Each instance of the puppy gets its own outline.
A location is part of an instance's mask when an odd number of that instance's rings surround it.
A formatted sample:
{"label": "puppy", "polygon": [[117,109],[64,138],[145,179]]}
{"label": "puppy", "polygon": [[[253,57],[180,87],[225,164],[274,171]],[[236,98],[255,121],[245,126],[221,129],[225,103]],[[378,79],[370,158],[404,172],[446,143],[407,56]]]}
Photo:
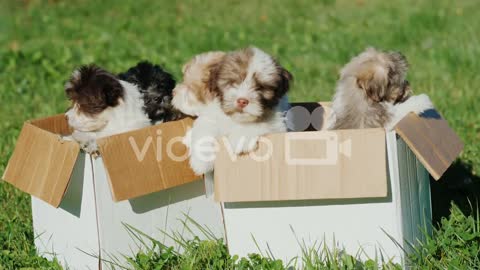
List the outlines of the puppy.
{"label": "puppy", "polygon": [[178,114],[172,112],[171,99],[171,93],[175,83],[171,75],[165,72],[159,67],[143,62],[119,76],[131,82],[123,80],[109,72],[94,65],[83,66],[74,72],[64,88],[68,99],[72,101],[72,106],[66,113],[69,125],[73,128],[72,139],[76,140],[86,152],[92,153],[97,151],[96,139],[120,133],[145,127],[155,123],[176,119]]}
{"label": "puppy", "polygon": [[411,96],[412,92],[409,83],[405,78],[408,67],[408,63],[405,57],[399,52],[384,52],[369,48],[354,58],[342,68],[332,105],[332,113],[329,125],[329,129],[351,129],[384,127],[390,131],[400,120],[410,112],[419,114],[428,109],[434,108],[427,95]]}
{"label": "puppy", "polygon": [[[268,133],[285,132],[286,128],[283,115],[278,105],[289,89],[293,76],[269,55],[257,48],[248,48],[228,53],[215,52],[198,55],[184,66],[184,82],[175,88],[173,102],[174,106],[185,113],[198,116],[186,140],[191,152],[190,165],[197,174],[203,174],[213,169],[216,147],[216,137],[226,135],[233,152],[239,154],[252,151],[256,148],[259,137]],[[207,156],[204,152],[208,152]]]}
{"label": "puppy", "polygon": [[172,92],[175,86],[175,81],[172,76],[172,75],[166,72],[158,65],[154,65],[146,61],[142,61],[135,66],[129,69],[125,72],[118,75],[119,79],[135,85],[137,86],[142,96],[144,104],[143,109],[147,114],[153,125],[154,124],[177,120],[185,117],[186,116],[174,108],[171,103],[172,97]]}

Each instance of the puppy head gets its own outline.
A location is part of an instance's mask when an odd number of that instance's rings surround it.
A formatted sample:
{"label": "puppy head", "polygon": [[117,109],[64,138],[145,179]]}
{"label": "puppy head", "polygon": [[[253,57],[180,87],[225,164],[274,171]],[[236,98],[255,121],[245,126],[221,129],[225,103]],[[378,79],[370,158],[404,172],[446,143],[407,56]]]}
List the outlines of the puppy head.
{"label": "puppy head", "polygon": [[79,69],[74,71],[70,79],[66,84],[65,91],[68,98],[72,103],[72,107],[67,114],[69,120],[69,124],[76,129],[84,131],[90,131],[98,129],[105,125],[105,120],[102,116],[107,109],[118,105],[123,98],[124,94],[124,89],[118,79],[112,74],[94,65],[80,67]]}
{"label": "puppy head", "polygon": [[183,74],[183,82],[177,85],[173,91],[173,98],[172,103],[174,107],[186,114],[194,116],[199,114],[201,108],[213,100],[215,96],[209,84],[212,73],[217,67],[225,55],[225,52],[208,52],[196,56],[183,66],[182,70]]}
{"label": "puppy head", "polygon": [[156,65],[146,61],[141,61],[135,66],[130,68],[125,72],[118,75],[119,79],[135,85],[142,94],[144,104],[143,109],[147,114],[152,123],[171,121],[182,118],[182,114],[177,111],[173,110],[171,102],[172,98],[172,92],[175,86],[175,80],[172,75],[163,69],[160,65]]}
{"label": "puppy head", "polygon": [[400,52],[384,52],[378,51],[372,48],[368,49],[352,59],[341,71],[341,80],[353,76],[356,80],[356,86],[365,93],[368,98],[375,102],[389,102],[396,103],[405,101],[411,94],[411,90],[408,81],[405,79],[408,68],[408,63],[405,57]]}
{"label": "puppy head", "polygon": [[252,122],[259,121],[271,113],[279,103],[280,99],[288,92],[293,76],[269,55],[257,48],[248,48],[229,53],[225,56],[219,66],[214,70],[210,80],[210,87],[220,99],[222,108],[224,112],[238,122]]}

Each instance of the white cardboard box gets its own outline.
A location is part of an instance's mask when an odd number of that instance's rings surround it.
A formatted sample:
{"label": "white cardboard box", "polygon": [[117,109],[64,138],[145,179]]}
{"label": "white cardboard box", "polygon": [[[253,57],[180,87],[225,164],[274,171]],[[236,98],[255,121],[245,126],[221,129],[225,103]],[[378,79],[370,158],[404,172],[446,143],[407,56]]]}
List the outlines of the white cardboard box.
{"label": "white cardboard box", "polygon": [[[361,248],[365,251],[364,256],[374,257],[377,250],[399,262],[403,259],[403,254],[386,233],[405,247],[406,241],[413,242],[422,236],[420,228],[429,228],[431,213],[428,173],[438,179],[458,155],[464,146],[445,121],[434,111],[420,118],[412,114],[403,119],[392,132],[376,129],[329,131],[294,132],[267,135],[254,153],[237,157],[231,155],[222,143],[216,160],[214,176],[209,175],[204,182],[190,170],[187,160],[177,161],[169,158],[168,152],[180,157],[187,153],[180,141],[192,119],[171,122],[109,137],[98,141],[101,157],[93,157],[80,152],[78,144],[62,140],[58,134],[69,134],[70,130],[62,115],[26,122],[19,137],[3,178],[20,189],[32,195],[32,209],[37,249],[48,256],[55,255],[72,269],[92,269],[109,268],[108,260],[113,256],[121,259],[121,254],[133,254],[139,249],[122,223],[126,223],[153,237],[174,245],[162,232],[181,231],[184,227],[185,214],[210,229],[219,237],[225,237],[230,253],[244,255],[268,250],[277,258],[288,260],[301,254],[301,243],[309,247],[323,241],[332,246],[334,240],[353,255]],[[328,106],[317,103],[292,104],[307,109],[311,116],[311,127],[322,127],[328,116]],[[299,110],[292,110],[288,120],[296,123]],[[136,148],[131,145],[132,138],[137,144]],[[259,243],[259,251],[252,237]],[[271,150],[271,156],[262,159]],[[144,157],[138,160],[138,151]],[[185,238],[192,237],[186,231]],[[100,258],[86,254],[100,255]],[[194,234],[203,235],[194,230]]]}
{"label": "white cardboard box", "polygon": [[[438,179],[458,155],[463,146],[459,139],[437,112],[431,111],[420,117],[412,114],[406,117],[399,123],[394,131],[386,132],[382,129],[294,132],[283,134],[273,134],[266,136],[270,143],[260,144],[259,149],[251,155],[236,157],[230,155],[227,147],[223,144],[216,161],[214,179],[216,200],[222,202],[227,242],[230,253],[242,256],[255,252],[261,252],[286,261],[302,255],[302,245],[307,248],[318,247],[323,240],[331,249],[335,246],[354,255],[363,250],[360,254],[363,259],[383,255],[385,259],[391,258],[396,262],[405,262],[402,248],[408,250],[408,243],[415,243],[431,230],[431,211],[429,173]],[[312,115],[310,127],[322,127],[328,117],[328,105],[313,103],[292,105],[306,108]],[[302,118],[295,114],[303,111],[294,109],[288,120]],[[270,157],[258,162],[267,153],[271,153]]]}
{"label": "white cardboard box", "polygon": [[[156,158],[158,149],[162,148],[161,155],[170,150],[180,156],[187,150],[180,142],[167,148],[169,139],[183,136],[187,127],[192,123],[191,119],[171,122],[98,140],[101,156],[96,157],[80,152],[77,143],[62,140],[58,134],[68,134],[69,130],[64,117],[59,115],[43,119],[28,121],[22,130],[15,149],[3,177],[7,181],[32,195],[32,208],[35,243],[39,253],[49,258],[56,256],[59,261],[70,269],[110,269],[111,262],[125,263],[124,255],[134,256],[140,247],[138,243],[124,225],[127,224],[150,236],[160,240],[169,246],[176,246],[176,242],[165,235],[175,232],[190,240],[195,235],[206,238],[192,223],[186,222],[193,234],[184,226],[187,216],[209,229],[218,237],[223,237],[223,224],[220,205],[205,195],[205,186],[202,178],[194,175],[188,166],[188,160],[177,162],[170,160],[166,154],[161,160]],[[138,160],[132,147],[127,143],[129,138],[134,137],[142,150],[151,134],[157,135],[162,134],[164,140],[159,140],[146,149],[144,160]]]}

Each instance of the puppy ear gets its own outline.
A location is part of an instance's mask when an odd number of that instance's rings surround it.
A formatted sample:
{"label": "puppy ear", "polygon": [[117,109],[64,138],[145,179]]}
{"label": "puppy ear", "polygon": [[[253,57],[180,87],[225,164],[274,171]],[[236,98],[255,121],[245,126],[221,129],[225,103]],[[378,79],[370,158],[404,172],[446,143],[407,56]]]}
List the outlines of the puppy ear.
{"label": "puppy ear", "polygon": [[95,114],[110,106],[115,106],[118,104],[118,100],[123,97],[124,90],[116,76],[94,65],[81,66],[78,70],[74,71],[69,81],[65,87],[65,91],[69,99],[77,103],[80,103],[81,108],[87,113]]}
{"label": "puppy ear", "polygon": [[222,64],[220,60],[220,62],[218,62],[208,66],[206,71],[206,75],[207,79],[206,83],[208,90],[213,96],[217,96],[221,94],[217,83],[220,75],[221,67]]}
{"label": "puppy ear", "polygon": [[280,90],[282,94],[282,96],[286,94],[290,88],[293,81],[293,75],[287,70],[282,67],[281,66],[280,77],[281,77]]}
{"label": "puppy ear", "polygon": [[102,89],[105,96],[105,101],[108,106],[115,106],[118,104],[118,100],[122,97],[123,97],[124,90],[122,86],[118,80],[112,76],[112,77],[108,76],[105,78],[105,82]]}
{"label": "puppy ear", "polygon": [[389,57],[393,64],[393,72],[404,74],[407,72],[409,65],[409,64],[406,58],[402,53],[394,51],[395,52],[390,52],[388,53]]}
{"label": "puppy ear", "polygon": [[357,77],[357,83],[358,87],[364,90],[367,96],[371,99],[376,102],[380,102],[384,100],[386,96],[386,91],[388,84],[388,71],[386,71],[381,67],[376,66],[372,66],[364,69]]}
{"label": "puppy ear", "polygon": [[193,61],[189,61],[189,62],[183,65],[182,68],[182,74],[186,74],[185,73],[189,67],[190,67],[192,63],[191,62]]}

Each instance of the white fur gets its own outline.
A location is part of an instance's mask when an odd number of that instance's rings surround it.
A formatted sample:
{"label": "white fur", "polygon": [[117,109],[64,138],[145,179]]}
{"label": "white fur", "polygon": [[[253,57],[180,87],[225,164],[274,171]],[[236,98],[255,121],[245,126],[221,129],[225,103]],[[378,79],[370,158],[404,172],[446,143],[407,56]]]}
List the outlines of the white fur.
{"label": "white fur", "polygon": [[261,50],[257,48],[253,47],[252,49],[254,54],[251,60],[252,61],[249,65],[247,74],[247,78],[257,72],[257,75],[262,80],[268,80],[270,76],[275,75],[277,72],[276,66],[271,56]]}
{"label": "white fur", "polygon": [[419,115],[427,110],[435,108],[429,98],[426,94],[420,94],[422,95],[412,96],[404,102],[394,105],[389,104],[388,110],[392,116],[390,120],[385,127],[388,130],[393,130],[396,125],[408,114],[412,112]]}
{"label": "white fur", "polygon": [[246,76],[240,85],[234,85],[224,91],[224,105],[227,110],[235,111],[236,103],[237,99],[243,98],[248,100],[249,104],[245,107],[244,107],[242,112],[234,112],[231,117],[236,121],[243,122],[247,122],[254,121],[263,114],[262,105],[258,102],[260,93],[254,89],[256,85],[253,78],[254,74],[261,80],[270,80],[272,76],[276,76],[278,71],[275,63],[271,56],[256,47],[252,48],[253,54],[250,65],[249,63]]}
{"label": "white fur", "polygon": [[199,116],[200,112],[204,110],[206,106],[204,103],[198,101],[195,95],[190,92],[187,86],[180,84],[175,87],[174,91],[174,95],[172,101],[172,105],[176,108],[181,111],[185,114],[193,116]]}
{"label": "white fur", "polygon": [[143,110],[143,100],[140,93],[135,85],[129,83],[124,81],[120,81],[125,91],[123,100],[120,100],[118,105],[114,107],[109,107],[99,114],[94,116],[85,115],[78,110],[78,106],[74,105],[66,114],[69,124],[74,130],[72,138],[79,142],[83,149],[88,152],[97,152],[96,139],[145,127],[151,124],[147,114]]}
{"label": "white fur", "polygon": [[184,141],[190,150],[190,165],[194,172],[200,175],[212,171],[214,166],[215,154],[218,150],[217,139],[222,136],[227,136],[230,147],[236,155],[252,151],[257,147],[257,143],[260,136],[270,133],[275,133],[286,132],[286,128],[282,112],[276,112],[268,119],[262,122],[240,122],[234,121],[224,113],[218,100],[214,100],[205,107],[203,111],[199,113],[199,117],[195,121],[191,130],[187,134]]}

